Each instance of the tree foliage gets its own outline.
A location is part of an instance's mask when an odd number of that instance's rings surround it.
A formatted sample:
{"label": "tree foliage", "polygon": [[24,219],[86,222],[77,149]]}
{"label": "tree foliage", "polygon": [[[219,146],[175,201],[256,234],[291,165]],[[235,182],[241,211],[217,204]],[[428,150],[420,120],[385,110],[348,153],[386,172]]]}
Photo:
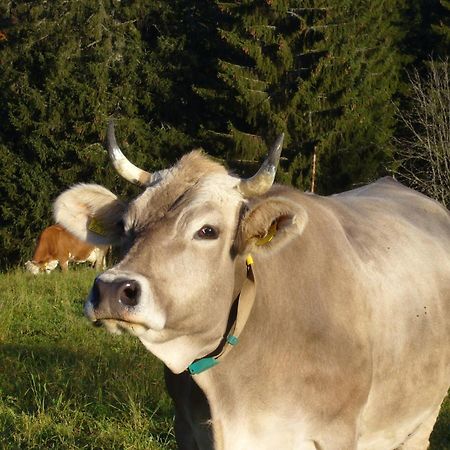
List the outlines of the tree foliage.
{"label": "tree foliage", "polygon": [[179,72],[165,62],[178,53],[178,45],[159,32],[150,32],[159,17],[170,12],[156,8],[151,0],[125,5],[117,1],[90,2],[86,0],[75,2],[55,0],[49,9],[47,2],[21,2],[5,12],[5,39],[0,43],[3,72],[0,82],[0,113],[2,128],[0,136],[2,216],[5,225],[0,232],[0,244],[3,249],[1,266],[31,256],[30,249],[38,232],[51,222],[51,201],[66,187],[77,182],[98,182],[111,186],[119,181],[109,168],[102,144],[108,118],[113,117],[120,123],[120,139],[132,159],[152,170],[161,166],[164,158],[160,150],[180,151],[192,140],[180,129],[173,129],[168,121],[179,100],[172,89]]}
{"label": "tree foliage", "polygon": [[[214,124],[216,128],[204,131],[213,137],[220,136],[228,141],[227,158],[247,163],[260,159],[266,150],[265,139],[273,140],[278,132],[285,132],[286,138],[284,154],[286,158],[284,180],[304,189],[309,189],[311,185],[312,156],[317,155],[319,191],[323,193],[334,192],[374,178],[385,171],[391,160],[390,139],[395,128],[394,109],[391,101],[399,88],[399,71],[408,57],[400,54],[399,47],[406,34],[406,24],[402,24],[401,12],[406,8],[402,0],[388,2],[320,1],[307,2],[278,0],[252,2],[229,1],[217,3],[223,17],[218,32],[224,44],[218,62],[218,76],[220,82],[216,88],[216,97],[207,91],[210,101],[221,104],[227,120]],[[227,109],[222,105],[232,103]]]}
{"label": "tree foliage", "polygon": [[317,188],[320,193],[335,192],[368,181],[394,168],[392,135],[399,125],[394,105],[400,94],[408,98],[403,69],[428,58],[431,48],[443,58],[448,50],[448,0],[391,0],[377,3],[366,0],[274,0],[197,2],[193,0],[88,1],[42,0],[0,3],[0,186],[2,226],[0,230],[1,270],[30,258],[35,238],[42,229],[51,223],[51,202],[65,187],[78,182],[103,183],[125,197],[136,191],[119,179],[109,166],[103,144],[108,118],[116,119],[119,140],[130,160],[151,171],[166,166],[195,146],[203,146],[207,152],[250,175],[277,134],[285,131],[286,139],[279,179],[305,189],[311,189],[313,155],[317,161]]}

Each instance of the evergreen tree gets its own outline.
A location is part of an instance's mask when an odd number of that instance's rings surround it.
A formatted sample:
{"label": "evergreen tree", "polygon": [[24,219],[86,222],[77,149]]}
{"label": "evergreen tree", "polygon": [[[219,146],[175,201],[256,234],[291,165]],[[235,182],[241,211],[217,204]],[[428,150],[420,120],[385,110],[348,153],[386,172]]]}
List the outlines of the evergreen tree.
{"label": "evergreen tree", "polygon": [[319,185],[323,192],[334,192],[375,179],[386,172],[392,161],[391,137],[395,129],[395,110],[393,102],[400,86],[402,67],[408,60],[408,55],[400,55],[399,47],[407,30],[407,24],[401,21],[407,4],[401,0],[388,2],[353,1],[335,2],[327,13],[322,46],[327,52],[313,75],[311,92],[315,93],[316,100],[321,97],[315,110],[328,119],[322,123],[318,119],[318,127],[315,131],[318,140],[317,149],[319,164]]}
{"label": "evergreen tree", "polygon": [[450,0],[436,0],[439,2],[432,11],[432,22],[431,27],[437,39],[436,47],[432,53],[434,58],[448,58],[450,51]]}
{"label": "evergreen tree", "polygon": [[[216,73],[215,61],[217,52],[216,47],[217,41],[214,37],[217,20],[217,10],[212,2],[198,2],[194,0],[168,0],[160,3],[158,9],[153,13],[147,15],[143,22],[145,26],[141,28],[146,45],[152,51],[147,53],[145,65],[151,70],[164,74],[164,82],[161,89],[153,96],[155,110],[157,110],[162,129],[166,129],[166,134],[173,133],[171,144],[172,148],[167,154],[166,163],[171,163],[189,149],[202,143],[198,131],[204,123],[220,121],[220,111],[206,111],[204,102],[196,91],[196,84],[208,85],[214,78]],[[153,120],[149,115],[148,120]]]}
{"label": "evergreen tree", "polygon": [[323,1],[267,0],[254,2],[217,2],[227,19],[218,31],[229,49],[219,61],[219,76],[224,84],[214,99],[214,106],[221,98],[228,106],[227,126],[208,131],[213,136],[219,135],[229,139],[229,155],[239,160],[254,160],[260,158],[265,149],[263,137],[271,140],[281,131],[286,132],[286,148],[283,153],[288,160],[284,179],[302,188],[310,189],[313,154],[317,156],[319,190],[324,193],[335,192],[369,180],[383,173],[392,156],[389,141],[395,121],[391,101],[397,90],[402,60],[397,46],[403,37],[403,29],[395,23],[400,21],[404,4],[402,0],[381,3],[361,1]]}
{"label": "evergreen tree", "polygon": [[137,192],[117,176],[108,163],[103,143],[107,119],[115,117],[120,144],[133,162],[152,171],[167,165],[194,146],[202,145],[210,154],[251,175],[278,132],[285,132],[285,145],[279,178],[307,190],[312,188],[312,165],[315,156],[317,190],[321,193],[337,192],[379,176],[391,163],[390,137],[398,119],[393,115],[393,101],[402,92],[407,101],[404,66],[428,59],[429,54],[443,58],[448,52],[449,0],[391,0],[379,3],[367,0],[259,0],[200,2],[192,0],[130,1],[110,0],[70,2],[55,0],[50,7],[46,1],[0,3],[0,60],[3,66],[0,81],[0,211],[2,218],[0,269],[30,258],[34,239],[43,228],[51,223],[51,202],[66,186],[78,182],[101,182],[123,196]]}
{"label": "evergreen tree", "polygon": [[[112,116],[119,122],[118,135],[133,162],[150,170],[160,168],[165,157],[189,139],[159,118],[160,105],[174,103],[163,68],[149,56],[150,50],[143,40],[141,31],[150,21],[157,23],[157,18],[162,14],[161,7],[148,0],[124,4],[116,0],[93,2],[83,0],[75,2],[55,0],[50,9],[46,2],[19,2],[2,8],[2,35],[0,47],[3,72],[0,81],[0,118],[2,125],[0,136],[0,185],[2,224],[0,243],[3,249],[0,264],[2,268],[31,257],[34,239],[43,228],[51,223],[51,202],[68,185],[78,182],[97,182],[111,186],[121,182],[107,163],[107,155],[102,145],[108,118]],[[114,189],[125,196],[130,188],[124,182]],[[173,53],[172,49],[161,46],[157,51],[165,55]]]}

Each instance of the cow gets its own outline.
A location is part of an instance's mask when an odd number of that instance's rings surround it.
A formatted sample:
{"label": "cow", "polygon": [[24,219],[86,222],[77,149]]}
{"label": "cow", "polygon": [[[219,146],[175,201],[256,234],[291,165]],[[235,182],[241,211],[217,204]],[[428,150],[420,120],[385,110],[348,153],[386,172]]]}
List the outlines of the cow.
{"label": "cow", "polygon": [[114,333],[130,332],[165,364],[168,388],[175,401],[177,442],[181,449],[252,450],[292,449],[311,450],[358,450],[425,449],[450,382],[450,213],[440,204],[388,177],[344,193],[324,197],[273,183],[283,140],[280,136],[255,176],[241,180],[197,149],[183,156],[172,168],[152,174],[133,165],[118,147],[111,123],[107,135],[108,150],[114,166],[123,177],[143,187],[143,193],[127,203],[105,188],[94,184],[78,184],[59,195],[54,204],[54,217],[83,241],[105,245],[121,242],[126,250],[120,262],[97,277],[83,308],[88,319]]}
{"label": "cow", "polygon": [[26,269],[35,275],[44,272],[49,273],[56,268],[59,264],[63,272],[68,271],[68,261],[78,263],[89,262],[94,266],[96,270],[104,270],[106,267],[106,255],[108,250],[108,246],[94,246],[81,241],[59,224],[54,224],[44,229],[40,235],[31,261],[27,261],[25,264]]}

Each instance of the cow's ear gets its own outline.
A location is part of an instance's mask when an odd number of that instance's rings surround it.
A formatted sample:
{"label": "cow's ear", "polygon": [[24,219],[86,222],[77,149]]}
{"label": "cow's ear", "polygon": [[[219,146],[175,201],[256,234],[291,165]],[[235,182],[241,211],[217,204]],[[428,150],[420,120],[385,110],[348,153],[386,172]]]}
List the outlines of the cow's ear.
{"label": "cow's ear", "polygon": [[53,207],[54,219],[69,231],[81,240],[96,245],[110,245],[118,242],[123,232],[122,218],[127,205],[110,191],[100,185],[92,184],[78,184],[59,195],[55,201]]}
{"label": "cow's ear", "polygon": [[306,212],[300,205],[282,197],[269,197],[267,198],[258,200],[256,203],[248,205],[248,208],[241,219],[235,242],[235,249],[237,253],[251,252],[256,253],[262,251],[274,251],[287,244],[293,239],[302,233],[308,220],[308,216]]}

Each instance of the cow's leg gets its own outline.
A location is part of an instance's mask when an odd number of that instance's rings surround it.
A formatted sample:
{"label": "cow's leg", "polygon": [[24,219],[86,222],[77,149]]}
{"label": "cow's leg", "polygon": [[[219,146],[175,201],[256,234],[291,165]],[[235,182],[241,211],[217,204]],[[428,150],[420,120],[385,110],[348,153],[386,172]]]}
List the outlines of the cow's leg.
{"label": "cow's leg", "polygon": [[212,431],[209,422],[211,417],[208,402],[203,392],[194,381],[189,373],[185,372],[178,375],[174,374],[165,366],[164,374],[168,392],[172,399],[175,407],[175,434],[178,446],[180,450],[214,450]]}
{"label": "cow's leg", "polygon": [[95,270],[100,271],[104,271],[106,268],[106,253],[108,252],[97,249],[97,253],[94,265]]}
{"label": "cow's leg", "polygon": [[94,269],[98,271],[104,270],[103,269],[103,256],[99,254],[95,261],[94,265]]}
{"label": "cow's leg", "polygon": [[438,416],[440,410],[440,406],[422,422],[411,434],[405,441],[402,445],[395,450],[426,450],[429,445],[429,438],[430,436]]}

